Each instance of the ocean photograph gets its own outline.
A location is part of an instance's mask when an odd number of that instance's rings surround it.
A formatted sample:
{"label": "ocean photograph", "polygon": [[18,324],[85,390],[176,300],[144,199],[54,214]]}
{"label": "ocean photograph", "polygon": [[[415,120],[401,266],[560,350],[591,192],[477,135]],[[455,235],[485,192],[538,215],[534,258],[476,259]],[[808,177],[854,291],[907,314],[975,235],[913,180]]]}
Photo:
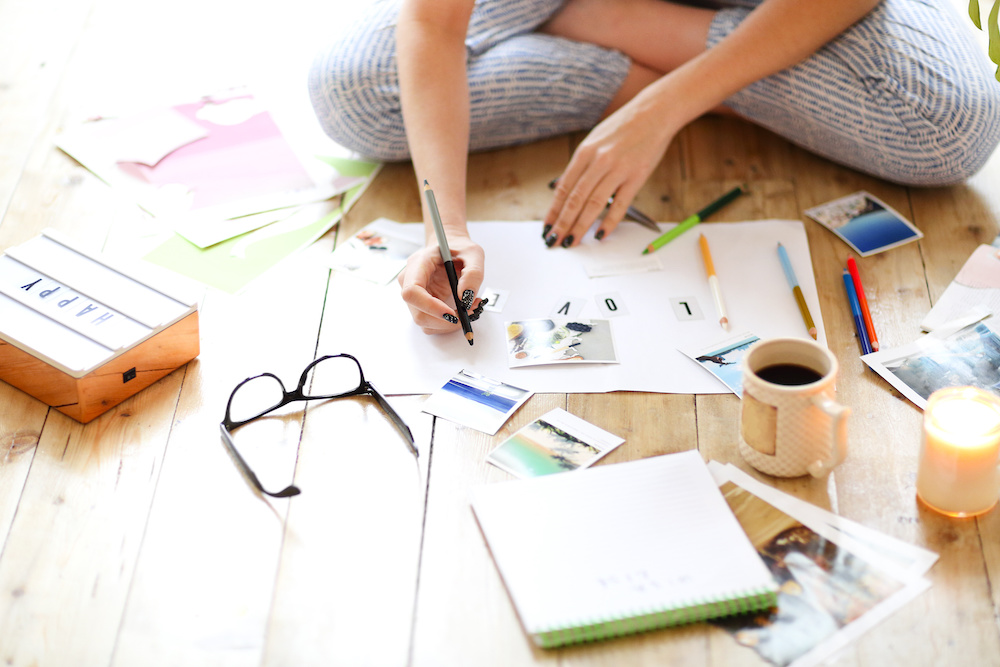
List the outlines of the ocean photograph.
{"label": "ocean photograph", "polygon": [[565,431],[543,420],[539,419],[519,430],[490,454],[490,461],[499,467],[520,477],[533,477],[574,470],[586,464],[600,455],[600,450],[571,435]]}
{"label": "ocean photograph", "polygon": [[911,227],[903,220],[885,209],[878,208],[857,216],[837,230],[840,235],[861,253],[866,254],[903,243],[917,237]]}

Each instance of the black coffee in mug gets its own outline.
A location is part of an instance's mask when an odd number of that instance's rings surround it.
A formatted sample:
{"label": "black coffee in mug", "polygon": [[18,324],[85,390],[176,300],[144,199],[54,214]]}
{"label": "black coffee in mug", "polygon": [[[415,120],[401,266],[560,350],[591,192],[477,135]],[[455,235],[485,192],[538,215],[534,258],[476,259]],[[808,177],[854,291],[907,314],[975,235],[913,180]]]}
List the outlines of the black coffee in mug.
{"label": "black coffee in mug", "polygon": [[786,363],[769,365],[756,371],[756,375],[766,381],[774,384],[790,386],[808,384],[820,380],[823,376],[812,368],[796,364]]}

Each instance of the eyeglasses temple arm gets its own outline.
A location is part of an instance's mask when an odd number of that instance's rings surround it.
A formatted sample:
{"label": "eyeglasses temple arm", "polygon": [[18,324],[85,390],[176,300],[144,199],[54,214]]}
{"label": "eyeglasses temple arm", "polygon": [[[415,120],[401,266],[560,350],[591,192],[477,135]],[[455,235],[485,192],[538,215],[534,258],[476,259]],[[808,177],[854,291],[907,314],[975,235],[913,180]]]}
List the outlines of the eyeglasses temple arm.
{"label": "eyeglasses temple arm", "polygon": [[411,431],[401,417],[392,407],[384,397],[370,382],[366,382],[369,392],[384,411],[389,415],[391,419],[403,436],[411,452],[415,457],[419,458],[419,454]]}
{"label": "eyeglasses temple arm", "polygon": [[240,469],[258,491],[270,497],[279,498],[291,497],[301,493],[300,489],[294,485],[290,485],[280,491],[275,493],[264,489],[258,478],[235,448],[231,435],[224,424],[220,424],[220,430],[222,437],[224,443]]}

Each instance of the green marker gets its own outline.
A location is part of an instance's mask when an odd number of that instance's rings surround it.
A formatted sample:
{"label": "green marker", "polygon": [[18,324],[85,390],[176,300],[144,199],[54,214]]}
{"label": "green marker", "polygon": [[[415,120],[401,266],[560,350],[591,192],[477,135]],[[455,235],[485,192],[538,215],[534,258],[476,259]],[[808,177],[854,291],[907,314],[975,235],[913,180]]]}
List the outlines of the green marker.
{"label": "green marker", "polygon": [[657,238],[644,249],[642,254],[651,253],[665,245],[704,220],[709,216],[734,200],[745,192],[742,187],[736,187],[715,201],[709,204],[697,213],[687,218],[676,227]]}

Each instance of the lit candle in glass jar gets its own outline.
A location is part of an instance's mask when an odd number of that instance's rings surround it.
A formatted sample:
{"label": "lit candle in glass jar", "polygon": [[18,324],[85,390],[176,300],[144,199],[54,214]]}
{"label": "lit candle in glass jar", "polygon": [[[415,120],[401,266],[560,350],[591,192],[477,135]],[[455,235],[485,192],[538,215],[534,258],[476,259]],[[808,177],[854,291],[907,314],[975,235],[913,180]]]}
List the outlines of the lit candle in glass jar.
{"label": "lit candle in glass jar", "polygon": [[928,506],[947,515],[961,517],[978,515],[991,509],[997,502],[1000,494],[1000,397],[987,391],[971,387],[959,387],[939,390],[931,395],[925,408],[921,451],[917,480],[917,496]]}

